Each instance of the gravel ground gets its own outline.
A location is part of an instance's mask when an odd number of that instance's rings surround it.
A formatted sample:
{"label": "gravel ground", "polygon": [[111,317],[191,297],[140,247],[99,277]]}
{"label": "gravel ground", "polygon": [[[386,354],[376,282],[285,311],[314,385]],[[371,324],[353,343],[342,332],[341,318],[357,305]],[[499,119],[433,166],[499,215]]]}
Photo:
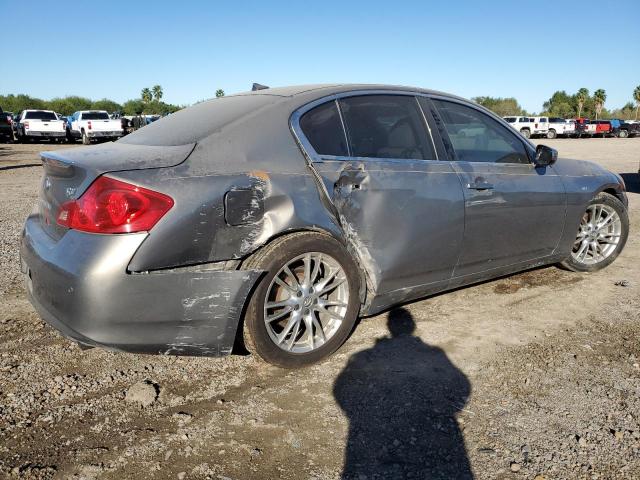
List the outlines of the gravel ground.
{"label": "gravel ground", "polygon": [[640,228],[640,181],[636,173],[640,156],[640,139],[545,140],[563,156],[595,160],[624,175],[630,192],[631,235],[625,251],[609,269],[590,275],[574,274],[550,266],[422,300],[363,321],[345,346],[327,362],[303,370],[286,371],[261,364],[250,356],[235,355],[219,359],[132,355],[94,349],[82,351],[41,321],[26,300],[18,270],[17,249],[21,225],[35,201],[40,174],[38,167],[6,168],[37,163],[37,151],[51,149],[52,145],[0,145],[0,476],[11,478],[57,478],[298,479],[377,478],[582,479],[640,478],[640,269],[640,243],[635,232]]}

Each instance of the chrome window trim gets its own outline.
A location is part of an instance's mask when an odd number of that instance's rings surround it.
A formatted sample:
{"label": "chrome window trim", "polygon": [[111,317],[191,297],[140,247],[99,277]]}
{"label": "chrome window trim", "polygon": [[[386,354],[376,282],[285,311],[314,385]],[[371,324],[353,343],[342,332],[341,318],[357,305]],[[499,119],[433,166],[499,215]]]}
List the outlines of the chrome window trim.
{"label": "chrome window trim", "polygon": [[[308,161],[313,162],[332,161],[342,161],[346,162],[353,161],[383,162],[387,161],[408,162],[436,162],[441,161],[438,157],[438,153],[435,144],[429,125],[416,97],[420,96],[429,97],[429,95],[423,93],[405,90],[367,89],[362,90],[354,90],[325,96],[308,103],[298,108],[291,114],[289,122],[290,128],[296,140]],[[334,101],[338,110],[347,147],[348,154],[351,154],[347,133],[338,99],[365,95],[397,95],[415,97],[418,104],[419,112],[425,121],[425,132],[430,139],[434,150],[435,159],[415,159],[393,158],[364,157],[321,155],[317,153],[304,134],[300,126],[300,118],[306,113],[312,109],[322,104]]]}

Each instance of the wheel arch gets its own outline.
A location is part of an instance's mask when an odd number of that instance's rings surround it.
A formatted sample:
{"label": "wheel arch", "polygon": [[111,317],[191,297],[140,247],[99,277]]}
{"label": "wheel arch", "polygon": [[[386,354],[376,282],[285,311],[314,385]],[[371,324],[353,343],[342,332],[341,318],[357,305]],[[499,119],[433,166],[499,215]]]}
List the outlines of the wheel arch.
{"label": "wheel arch", "polygon": [[290,236],[303,233],[313,233],[325,235],[339,242],[344,248],[358,267],[358,273],[360,280],[360,286],[359,299],[361,305],[366,305],[371,296],[369,290],[369,283],[367,280],[370,274],[360,257],[354,250],[354,248],[346,238],[342,234],[340,229],[333,230],[317,226],[308,226],[310,227],[288,229],[273,234],[267,241],[263,243],[242,259],[239,265],[239,269],[242,269],[247,263],[250,258],[274,243]]}

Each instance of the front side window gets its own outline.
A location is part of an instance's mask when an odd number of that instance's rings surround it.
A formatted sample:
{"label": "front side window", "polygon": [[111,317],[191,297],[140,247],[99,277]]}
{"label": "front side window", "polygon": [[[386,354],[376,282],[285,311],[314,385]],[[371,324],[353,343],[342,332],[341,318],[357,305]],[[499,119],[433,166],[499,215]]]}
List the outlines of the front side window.
{"label": "front side window", "polygon": [[423,118],[415,97],[400,95],[366,95],[343,98],[339,101],[348,138],[351,155],[357,157],[400,159],[437,159],[432,144],[428,137]]}
{"label": "front side window", "polygon": [[346,140],[344,132],[335,101],[330,101],[314,108],[305,113],[300,120],[300,126],[304,134],[313,147],[316,152],[320,155],[347,156],[348,154]]}
{"label": "front side window", "polygon": [[433,101],[444,124],[448,135],[454,148],[458,160],[470,162],[519,163],[528,164],[529,160],[524,144],[510,131],[489,116],[473,108],[457,103],[439,100]]}

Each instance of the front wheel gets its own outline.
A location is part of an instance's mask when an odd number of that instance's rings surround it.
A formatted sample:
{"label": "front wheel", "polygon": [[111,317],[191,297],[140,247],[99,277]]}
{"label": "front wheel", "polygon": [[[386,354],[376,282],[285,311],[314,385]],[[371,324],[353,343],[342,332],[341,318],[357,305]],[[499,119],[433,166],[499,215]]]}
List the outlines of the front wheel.
{"label": "front wheel", "polygon": [[324,234],[305,232],[294,234],[278,239],[255,254],[246,262],[243,268],[262,270],[266,272],[253,293],[246,311],[243,335],[246,348],[267,362],[286,368],[299,368],[319,361],[330,355],[345,342],[352,330],[358,316],[360,305],[360,278],[358,266],[343,246],[336,240]]}
{"label": "front wheel", "polygon": [[91,141],[89,136],[88,135],[85,131],[82,131],[82,144],[85,145],[90,145]]}
{"label": "front wheel", "polygon": [[526,129],[523,129],[519,132],[527,139],[529,139],[531,136],[530,130]]}
{"label": "front wheel", "polygon": [[548,131],[546,136],[548,140],[549,139],[555,139],[557,135],[555,129],[554,131],[553,129]]}
{"label": "front wheel", "polygon": [[620,200],[606,193],[600,193],[590,201],[581,219],[576,238],[573,244],[571,254],[561,265],[570,270],[581,272],[591,272],[599,270],[611,264],[623,249],[628,238],[629,222],[627,210]]}
{"label": "front wheel", "polygon": [[620,130],[618,135],[620,139],[621,138],[625,138],[628,137],[628,133],[627,130]]}

